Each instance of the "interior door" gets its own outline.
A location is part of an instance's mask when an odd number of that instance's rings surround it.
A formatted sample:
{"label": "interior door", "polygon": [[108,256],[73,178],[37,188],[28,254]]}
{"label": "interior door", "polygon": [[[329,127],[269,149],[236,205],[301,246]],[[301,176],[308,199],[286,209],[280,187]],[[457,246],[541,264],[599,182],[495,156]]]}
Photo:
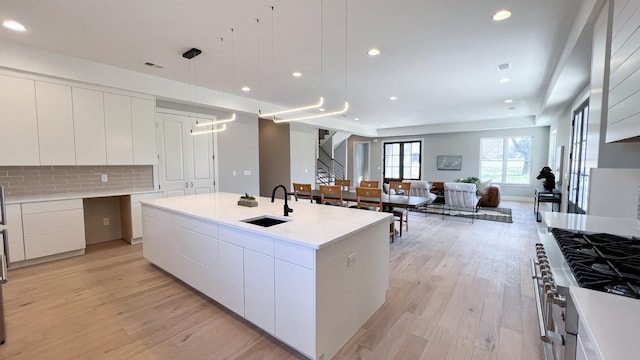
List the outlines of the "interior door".
{"label": "interior door", "polygon": [[194,194],[214,192],[213,153],[213,138],[211,134],[192,136],[190,132],[197,119],[185,115],[162,113],[158,113],[158,142],[160,151],[159,168],[159,181],[160,189],[164,191],[165,197]]}

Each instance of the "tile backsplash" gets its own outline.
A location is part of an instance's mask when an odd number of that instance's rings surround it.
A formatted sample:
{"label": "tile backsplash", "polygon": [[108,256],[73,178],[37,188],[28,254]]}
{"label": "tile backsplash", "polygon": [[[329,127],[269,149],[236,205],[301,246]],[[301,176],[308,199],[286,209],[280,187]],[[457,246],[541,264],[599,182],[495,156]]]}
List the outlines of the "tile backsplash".
{"label": "tile backsplash", "polygon": [[[134,166],[0,166],[0,185],[4,186],[5,193],[8,198],[22,196],[87,192],[138,191],[153,190],[153,167],[149,165],[136,165]],[[107,175],[107,182],[101,182],[102,174]]]}

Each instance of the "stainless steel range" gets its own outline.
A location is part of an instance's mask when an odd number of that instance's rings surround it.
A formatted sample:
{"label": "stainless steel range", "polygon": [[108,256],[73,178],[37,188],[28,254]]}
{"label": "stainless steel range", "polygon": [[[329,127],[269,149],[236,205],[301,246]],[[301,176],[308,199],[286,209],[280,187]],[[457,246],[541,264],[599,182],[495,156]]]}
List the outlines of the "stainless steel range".
{"label": "stainless steel range", "polygon": [[540,243],[536,245],[536,256],[532,261],[532,275],[537,303],[541,338],[544,342],[546,358],[555,360],[576,358],[576,345],[578,333],[578,316],[569,294],[569,286],[578,286],[615,295],[640,299],[640,239],[601,233],[590,233],[560,229],[539,230]]}

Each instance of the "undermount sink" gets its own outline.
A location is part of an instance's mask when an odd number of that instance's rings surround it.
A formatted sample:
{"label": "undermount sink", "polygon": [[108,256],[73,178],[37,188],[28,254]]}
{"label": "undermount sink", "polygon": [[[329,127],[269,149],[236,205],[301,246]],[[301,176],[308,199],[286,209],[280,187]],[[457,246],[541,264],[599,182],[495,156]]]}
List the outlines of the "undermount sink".
{"label": "undermount sink", "polygon": [[244,222],[264,227],[268,227],[280,224],[286,222],[291,221],[289,220],[285,220],[267,215],[262,216],[243,220],[240,221]]}

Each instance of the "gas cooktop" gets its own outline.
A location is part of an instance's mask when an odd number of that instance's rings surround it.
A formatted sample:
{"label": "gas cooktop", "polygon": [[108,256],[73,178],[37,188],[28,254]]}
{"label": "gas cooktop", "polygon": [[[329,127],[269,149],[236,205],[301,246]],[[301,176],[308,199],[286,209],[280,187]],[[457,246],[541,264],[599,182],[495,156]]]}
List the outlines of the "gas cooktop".
{"label": "gas cooktop", "polygon": [[640,299],[640,239],[625,237],[603,233],[590,233],[553,228],[551,232],[555,238],[558,245],[578,284],[582,287],[624,296]]}

